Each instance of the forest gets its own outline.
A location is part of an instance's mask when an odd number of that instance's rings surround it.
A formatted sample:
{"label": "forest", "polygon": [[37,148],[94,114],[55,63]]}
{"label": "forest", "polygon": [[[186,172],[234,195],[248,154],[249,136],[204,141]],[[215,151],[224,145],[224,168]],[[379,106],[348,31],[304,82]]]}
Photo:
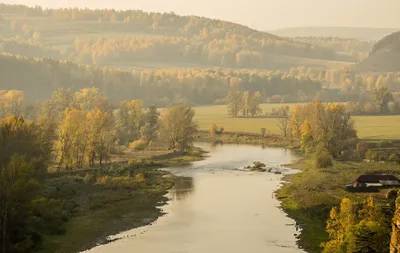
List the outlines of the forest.
{"label": "forest", "polygon": [[[102,68],[90,65],[80,65],[67,61],[58,61],[50,59],[30,59],[20,56],[7,55],[3,54],[0,58],[0,72],[4,81],[1,88],[6,89],[18,89],[24,91],[28,99],[32,101],[43,99],[58,88],[62,87],[66,88],[71,87],[74,91],[84,88],[97,87],[113,101],[118,101],[132,99],[141,99],[146,104],[154,104],[162,106],[183,102],[191,104],[211,104],[225,97],[230,88],[248,89],[262,92],[265,99],[274,95],[291,95],[294,102],[298,100],[297,94],[301,94],[303,100],[312,99],[315,93],[321,89],[321,84],[317,81],[295,76],[291,76],[282,72],[247,70],[198,69],[156,70],[130,71],[106,67]],[[24,71],[24,75],[15,75],[17,69]]]}

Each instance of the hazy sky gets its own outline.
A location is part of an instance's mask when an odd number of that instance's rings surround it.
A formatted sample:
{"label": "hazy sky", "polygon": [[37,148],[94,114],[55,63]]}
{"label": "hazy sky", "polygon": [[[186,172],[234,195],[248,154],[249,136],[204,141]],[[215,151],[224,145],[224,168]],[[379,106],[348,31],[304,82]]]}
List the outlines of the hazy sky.
{"label": "hazy sky", "polygon": [[7,3],[18,3],[30,5],[37,4],[48,7],[78,7],[101,8],[130,9],[140,9],[149,11],[164,12],[174,11],[175,13],[183,15],[196,15],[227,20],[243,24],[261,30],[269,30],[281,28],[304,26],[349,26],[356,27],[360,26],[367,27],[400,28],[400,15],[398,14],[400,7],[400,0],[0,0],[0,2]]}

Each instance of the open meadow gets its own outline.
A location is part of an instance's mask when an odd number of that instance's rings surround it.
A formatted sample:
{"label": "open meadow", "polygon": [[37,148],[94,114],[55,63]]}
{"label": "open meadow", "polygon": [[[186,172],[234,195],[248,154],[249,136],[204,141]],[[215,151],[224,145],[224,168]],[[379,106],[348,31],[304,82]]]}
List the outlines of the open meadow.
{"label": "open meadow", "polygon": [[[211,124],[216,124],[220,127],[224,127],[226,132],[260,133],[260,128],[266,128],[271,134],[280,134],[277,124],[277,119],[264,117],[248,118],[233,118],[228,115],[226,105],[216,105],[214,106],[195,107],[196,113],[196,120],[198,123],[201,130],[208,130]],[[366,139],[400,139],[400,116],[354,116],[355,125],[358,132],[359,138]],[[264,113],[273,111],[271,109],[281,106],[281,104],[262,104],[261,107]]]}

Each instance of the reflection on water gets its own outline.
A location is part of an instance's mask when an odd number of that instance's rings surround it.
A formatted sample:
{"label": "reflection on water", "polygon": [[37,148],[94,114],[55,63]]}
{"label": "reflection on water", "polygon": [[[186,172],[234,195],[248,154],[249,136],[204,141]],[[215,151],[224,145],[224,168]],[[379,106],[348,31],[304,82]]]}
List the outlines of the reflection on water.
{"label": "reflection on water", "polygon": [[148,253],[226,253],[292,253],[305,252],[297,248],[295,236],[296,232],[294,221],[288,218],[279,208],[279,201],[275,199],[273,193],[281,184],[281,176],[270,173],[249,172],[242,169],[256,161],[264,162],[268,167],[276,167],[291,162],[294,158],[289,150],[273,148],[241,145],[218,145],[212,147],[208,144],[196,144],[210,151],[208,158],[184,167],[167,169],[179,177],[175,186],[169,193],[170,202],[162,208],[167,215],[160,218],[152,225],[136,229],[119,234],[115,238],[124,238],[105,245],[100,246],[88,251],[92,253],[103,253],[114,252],[129,253],[133,252]]}
{"label": "reflection on water", "polygon": [[184,199],[193,192],[194,188],[193,179],[192,177],[177,177],[175,183],[175,184],[169,193],[169,197],[175,200],[182,200]]}

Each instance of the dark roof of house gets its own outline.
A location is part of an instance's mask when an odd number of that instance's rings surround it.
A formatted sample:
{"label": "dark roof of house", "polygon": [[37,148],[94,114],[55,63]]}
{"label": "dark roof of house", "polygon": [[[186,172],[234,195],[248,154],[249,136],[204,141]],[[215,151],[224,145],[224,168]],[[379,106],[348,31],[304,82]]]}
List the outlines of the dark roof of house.
{"label": "dark roof of house", "polygon": [[377,183],[380,181],[399,181],[395,176],[391,175],[360,175],[355,181],[359,183]]}

